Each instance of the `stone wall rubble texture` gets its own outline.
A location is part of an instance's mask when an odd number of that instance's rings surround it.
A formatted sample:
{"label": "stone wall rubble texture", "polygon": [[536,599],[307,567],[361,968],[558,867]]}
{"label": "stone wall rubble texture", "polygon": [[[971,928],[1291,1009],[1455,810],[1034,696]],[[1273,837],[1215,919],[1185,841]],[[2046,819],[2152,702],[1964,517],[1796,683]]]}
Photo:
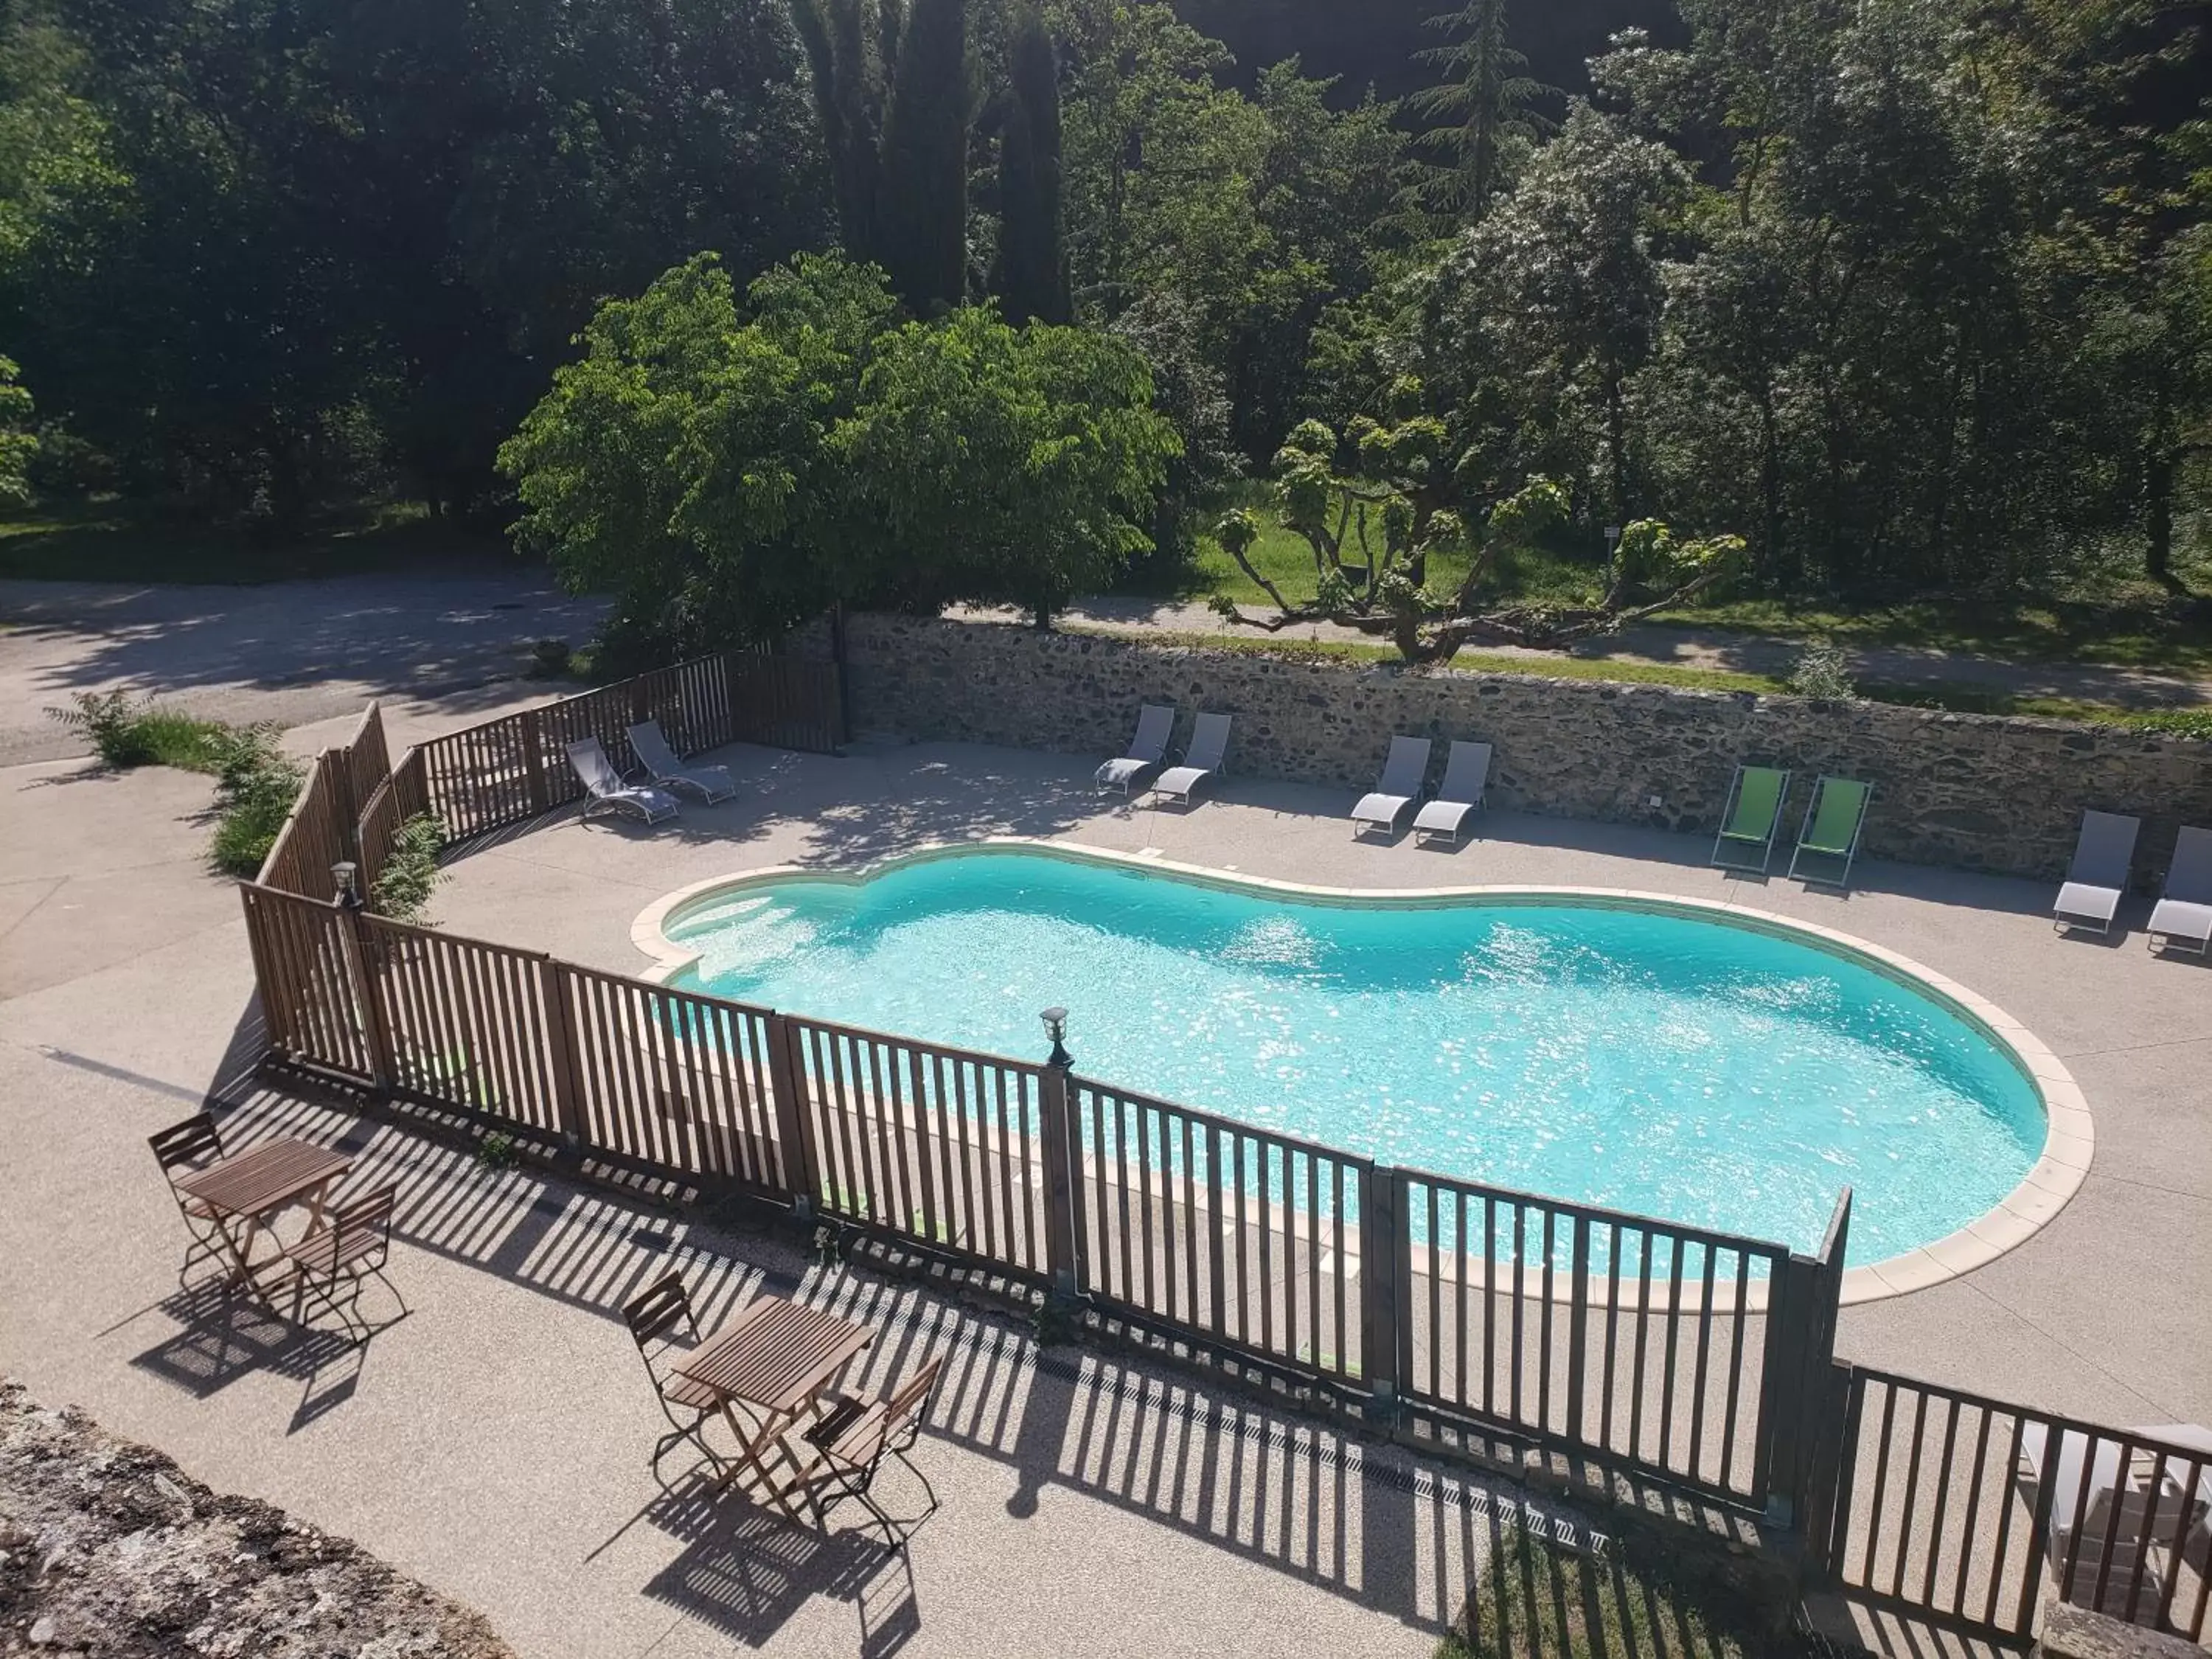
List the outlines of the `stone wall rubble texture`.
{"label": "stone wall rubble texture", "polygon": [[[2212,742],[2112,726],[1592,681],[1410,670],[935,619],[869,614],[847,619],[848,670],[856,728],[923,739],[962,740],[1100,757],[1121,751],[1143,702],[1176,704],[1177,753],[1200,708],[1235,715],[1228,772],[1358,791],[1372,785],[1393,732],[1486,739],[1495,746],[1490,804],[1508,810],[1694,831],[1716,829],[1737,762],[1783,765],[1795,771],[1783,831],[1791,840],[1820,772],[1869,779],[1876,787],[1863,849],[1869,855],[2050,878],[2063,873],[2085,807],[2130,813],[2145,821],[2136,860],[2136,885],[2155,887],[2182,822],[2212,825]],[[1437,742],[1428,784],[1440,780],[1446,745]]]}

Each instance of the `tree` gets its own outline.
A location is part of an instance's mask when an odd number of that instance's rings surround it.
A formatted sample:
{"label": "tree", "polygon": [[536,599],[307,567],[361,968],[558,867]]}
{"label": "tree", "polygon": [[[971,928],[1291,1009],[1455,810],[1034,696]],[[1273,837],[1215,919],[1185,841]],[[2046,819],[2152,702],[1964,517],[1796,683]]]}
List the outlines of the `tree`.
{"label": "tree", "polygon": [[615,635],[668,649],[714,648],[774,635],[841,600],[934,606],[952,599],[1018,601],[1047,617],[1073,594],[1110,580],[1138,544],[1176,440],[1151,406],[1151,379],[1134,349],[1091,331],[1035,325],[1013,329],[988,307],[960,307],[939,319],[896,325],[900,306],[879,272],[837,255],[802,257],[756,280],[740,305],[726,270],[705,254],[667,272],[636,300],[607,302],[586,330],[584,358],[565,366],[501,456],[527,511],[516,529],[522,545],[547,554],[568,586],[616,594]]}
{"label": "tree", "polygon": [[794,0],[793,15],[811,68],[814,101],[837,208],[841,241],[852,259],[880,264],[911,313],[924,317],[962,302],[966,288],[968,150],[973,100],[969,73],[966,0]]}
{"label": "tree", "polygon": [[1414,114],[1441,118],[1420,136],[1419,144],[1446,157],[1446,165],[1423,183],[1424,204],[1450,225],[1479,221],[1540,133],[1542,123],[1532,106],[1550,90],[1524,73],[1528,59],[1510,44],[1505,0],[1468,0],[1458,10],[1428,17],[1426,26],[1446,35],[1445,44],[1424,49],[1413,56],[1440,71],[1442,80],[1408,96],[1406,106]]}
{"label": "tree", "polygon": [[28,428],[33,404],[30,393],[19,384],[19,372],[14,361],[0,355],[0,505],[19,504],[27,498],[27,470],[31,459],[38,450],[38,440]]}
{"label": "tree", "polygon": [[973,98],[969,75],[965,0],[912,0],[902,25],[883,122],[882,178],[877,210],[882,240],[877,255],[908,309],[921,317],[963,302],[966,283],[968,142]]}
{"label": "tree", "polygon": [[865,552],[850,531],[848,482],[828,434],[858,406],[862,374],[896,306],[878,272],[835,256],[805,256],[757,280],[741,312],[727,271],[703,254],[664,274],[636,300],[607,302],[584,331],[584,357],[556,371],[551,388],[500,453],[526,510],[514,532],[520,545],[547,556],[571,590],[613,592],[616,630],[685,647],[726,648],[730,641],[772,636],[862,585]]}
{"label": "tree", "polygon": [[[1327,620],[1391,639],[1408,663],[1443,663],[1475,640],[1557,650],[1693,599],[1730,575],[1745,544],[1735,535],[1681,540],[1662,522],[1644,519],[1625,527],[1601,599],[1589,605],[1558,606],[1512,602],[1486,592],[1501,560],[1565,514],[1568,492],[1554,480],[1534,477],[1489,506],[1474,529],[1454,507],[1443,455],[1446,428],[1436,417],[1411,412],[1390,426],[1363,417],[1339,435],[1317,421],[1302,423],[1278,458],[1276,494],[1281,520],[1307,541],[1315,558],[1316,597],[1310,603],[1292,603],[1249,561],[1260,526],[1250,508],[1234,509],[1216,529],[1219,544],[1277,606],[1272,617],[1253,616],[1225,599],[1213,607],[1229,623],[1273,631],[1304,621]],[[1452,592],[1439,595],[1428,586],[1428,560],[1444,550],[1472,552],[1468,571]],[[1417,406],[1420,387],[1403,383],[1394,392],[1401,409]],[[1336,457],[1348,449],[1352,462],[1340,467]]]}
{"label": "tree", "polygon": [[1013,599],[1029,608],[1042,628],[1073,596],[1108,585],[1148,541],[1146,523],[1178,444],[1170,423],[1153,411],[1152,380],[1140,355],[1125,343],[1089,330],[1035,325],[1015,330],[986,307],[969,307],[933,326],[912,323],[886,337],[866,374],[860,408],[834,434],[830,447],[848,468],[861,510],[882,526],[896,591],[911,600]]}
{"label": "tree", "polygon": [[994,285],[1009,321],[1066,324],[1072,315],[1064,229],[1061,179],[1061,125],[1055,48],[1039,11],[1029,5],[1019,15],[1012,43],[1006,118],[1000,136],[1000,197],[1002,222]]}

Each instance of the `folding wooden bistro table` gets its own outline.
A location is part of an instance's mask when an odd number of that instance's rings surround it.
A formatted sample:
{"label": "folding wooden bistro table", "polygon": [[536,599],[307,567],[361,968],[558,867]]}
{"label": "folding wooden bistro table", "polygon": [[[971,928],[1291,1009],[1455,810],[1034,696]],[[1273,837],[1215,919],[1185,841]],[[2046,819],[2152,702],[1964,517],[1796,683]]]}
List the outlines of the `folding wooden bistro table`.
{"label": "folding wooden bistro table", "polygon": [[177,1188],[204,1203],[213,1212],[231,1267],[231,1281],[251,1289],[254,1285],[252,1253],[261,1234],[279,1210],[305,1200],[312,1205],[309,1231],[319,1224],[330,1188],[352,1169],[349,1157],[328,1148],[287,1138],[221,1161],[177,1181]]}
{"label": "folding wooden bistro table", "polygon": [[[799,1512],[792,1499],[805,1474],[781,1444],[781,1438],[876,1334],[873,1328],[779,1297],[757,1298],[674,1370],[715,1395],[742,1448],[742,1461],[724,1477],[725,1483],[748,1469],[759,1476],[767,1494],[795,1517]],[[770,1475],[766,1459],[772,1449],[793,1465],[794,1479],[779,1487]],[[736,1409],[741,1404],[761,1416],[758,1427],[749,1431]]]}

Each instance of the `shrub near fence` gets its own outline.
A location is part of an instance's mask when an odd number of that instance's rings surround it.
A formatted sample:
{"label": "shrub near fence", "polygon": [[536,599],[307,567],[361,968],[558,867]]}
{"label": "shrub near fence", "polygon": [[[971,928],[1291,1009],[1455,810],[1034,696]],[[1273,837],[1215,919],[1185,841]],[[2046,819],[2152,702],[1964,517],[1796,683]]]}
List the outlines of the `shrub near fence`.
{"label": "shrub near fence", "polygon": [[[2027,1630],[2041,1589],[2107,1613],[2203,1632],[2212,1457],[2176,1442],[2073,1421],[1832,1359],[1850,1194],[1815,1254],[1387,1165],[1043,1066],[834,1026],[352,912],[320,895],[314,865],[347,817],[316,806],[360,786],[352,756],[382,742],[368,721],[348,753],[323,757],[260,883],[241,888],[271,1053],[290,1061],[568,1146],[588,1160],[699,1188],[738,1189],[1086,1302],[1103,1315],[1385,1407],[1447,1435],[1494,1431],[1753,1510],[1803,1533],[1810,1566],[1875,1599],[2000,1636]],[[428,805],[480,832],[553,798],[546,744],[654,708],[680,749],[769,727],[812,742],[834,735],[835,678],[826,699],[768,659],[710,659],[424,745],[373,786],[353,831],[365,856],[398,820]],[[760,690],[765,713],[715,695]]]}

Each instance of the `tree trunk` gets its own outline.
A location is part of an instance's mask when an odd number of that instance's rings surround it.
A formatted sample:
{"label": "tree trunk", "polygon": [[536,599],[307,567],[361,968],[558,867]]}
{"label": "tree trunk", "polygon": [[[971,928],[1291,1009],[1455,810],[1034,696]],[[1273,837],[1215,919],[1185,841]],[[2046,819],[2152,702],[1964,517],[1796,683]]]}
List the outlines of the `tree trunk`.
{"label": "tree trunk", "polygon": [[2179,453],[2174,438],[2171,403],[2166,388],[2162,383],[2156,392],[2152,424],[2142,459],[2144,501],[2143,520],[2146,534],[2145,571],[2149,578],[2171,589],[2178,586],[2172,570],[2174,488]]}

